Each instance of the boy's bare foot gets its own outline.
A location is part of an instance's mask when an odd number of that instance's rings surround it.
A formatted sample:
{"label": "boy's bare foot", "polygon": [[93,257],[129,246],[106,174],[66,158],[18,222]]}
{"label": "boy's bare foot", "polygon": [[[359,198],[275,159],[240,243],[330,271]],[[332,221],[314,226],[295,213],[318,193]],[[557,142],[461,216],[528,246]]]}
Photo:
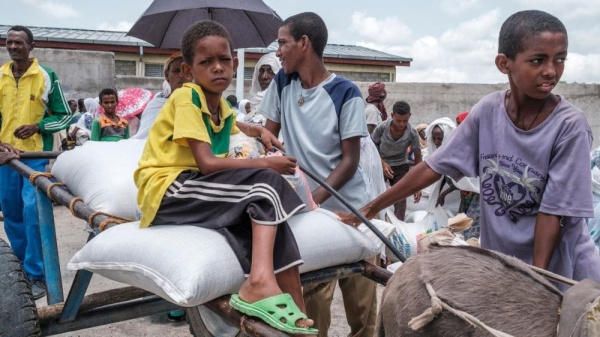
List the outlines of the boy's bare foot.
{"label": "boy's bare foot", "polygon": [[[278,287],[276,282],[271,283],[269,282],[260,282],[252,280],[250,276],[244,282],[241,287],[239,293],[239,298],[248,303],[252,303],[277,295],[282,294],[282,290]],[[302,328],[308,328],[314,326],[314,321],[308,318],[297,320],[295,326]]]}

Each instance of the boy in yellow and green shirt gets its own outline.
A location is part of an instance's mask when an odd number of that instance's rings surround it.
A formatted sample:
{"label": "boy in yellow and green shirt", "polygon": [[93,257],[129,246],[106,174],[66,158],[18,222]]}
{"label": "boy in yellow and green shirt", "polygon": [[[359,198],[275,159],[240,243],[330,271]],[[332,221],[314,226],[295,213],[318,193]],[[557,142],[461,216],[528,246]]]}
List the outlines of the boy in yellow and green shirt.
{"label": "boy in yellow and green shirt", "polygon": [[[273,157],[242,160],[227,158],[230,135],[241,131],[252,137],[261,137],[267,148],[281,144],[270,132],[260,126],[236,122],[232,109],[221,96],[231,83],[238,61],[233,55],[231,37],[224,27],[213,21],[201,21],[190,27],[182,37],[183,62],[181,68],[186,78],[193,78],[194,83],[187,83],[173,92],[161,110],[149,133],[147,142],[134,177],[138,190],[138,203],[142,214],[140,226],[159,225],[190,225],[217,230],[226,238],[248,277],[237,294],[233,294],[230,304],[244,313],[261,318],[269,325],[291,334],[315,334],[317,330],[309,328],[314,323],[305,316],[298,266],[303,262],[287,219],[305,206],[281,173],[295,173],[296,159],[289,157]],[[275,313],[285,311],[286,319],[283,323]]]}

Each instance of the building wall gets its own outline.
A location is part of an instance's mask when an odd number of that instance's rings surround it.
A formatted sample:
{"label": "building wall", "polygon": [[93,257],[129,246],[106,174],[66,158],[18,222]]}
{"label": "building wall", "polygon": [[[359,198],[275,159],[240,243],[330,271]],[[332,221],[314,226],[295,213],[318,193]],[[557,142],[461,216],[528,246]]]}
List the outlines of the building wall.
{"label": "building wall", "polygon": [[[399,100],[403,100],[411,104],[411,124],[428,123],[440,117],[449,117],[453,119],[460,112],[469,110],[483,97],[491,92],[508,88],[508,84],[483,84],[429,83],[399,83],[386,83],[387,97],[385,103],[387,111],[391,113],[393,104]],[[591,126],[594,137],[594,147],[600,146],[600,84],[568,84],[560,83],[553,92],[563,97],[584,111]],[[368,86],[372,83],[362,83],[357,83],[365,98],[368,94]]]}
{"label": "building wall", "polygon": [[[36,49],[31,53],[44,64],[48,65],[56,71],[64,88],[65,93],[68,99],[95,97],[102,88],[111,87],[119,88],[134,87],[141,87],[155,91],[161,90],[163,79],[128,76],[115,76],[114,59],[113,53],[49,49]],[[439,117],[454,117],[457,113],[468,110],[484,96],[491,92],[507,88],[507,84],[466,84],[424,83],[394,83],[385,83],[388,94],[385,104],[388,111],[392,110],[393,103],[399,100],[406,100],[411,106],[412,113],[411,121],[414,125],[424,122],[430,122]],[[600,146],[600,84],[561,84],[553,91],[564,97],[585,112],[592,128],[595,139],[594,147]],[[356,82],[365,98],[368,94],[368,87],[373,81]],[[2,49],[0,53],[0,63],[4,63],[9,60],[6,50]],[[235,94],[235,79],[232,84],[224,95]],[[251,81],[245,80],[245,95],[249,92]],[[333,69],[331,65],[330,69],[336,72],[340,72],[344,69]]]}
{"label": "building wall", "polygon": [[[353,81],[374,82],[380,81],[385,82],[394,82],[396,78],[396,66],[381,66],[365,65],[347,64],[325,63],[328,70],[332,71]],[[134,74],[137,76],[146,76],[143,70],[140,70],[140,58],[138,54],[124,53],[115,53],[115,61],[129,61],[136,62],[136,71]],[[168,56],[162,55],[144,54],[142,58],[144,64],[148,63],[157,64],[164,64]],[[134,75],[129,72],[130,68],[124,69],[127,65],[117,63],[116,75]],[[255,59],[244,59],[245,63],[244,67],[249,70],[253,70],[259,60]],[[142,65],[141,69],[145,69]]]}
{"label": "building wall", "polygon": [[[74,99],[97,96],[101,89],[114,86],[114,56],[112,52],[80,51],[70,50],[48,49],[39,48],[32,51],[31,56],[37,58],[39,62],[52,68],[58,75],[67,99]],[[0,54],[0,63],[3,64],[10,60],[6,49],[2,48]]]}

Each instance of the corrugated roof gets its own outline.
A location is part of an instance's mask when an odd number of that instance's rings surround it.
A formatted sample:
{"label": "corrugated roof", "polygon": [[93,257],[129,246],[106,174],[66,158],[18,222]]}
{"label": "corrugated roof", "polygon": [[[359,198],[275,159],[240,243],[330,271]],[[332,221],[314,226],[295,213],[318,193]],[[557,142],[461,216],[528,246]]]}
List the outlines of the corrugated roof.
{"label": "corrugated roof", "polygon": [[[153,45],[134,37],[126,36],[126,32],[64,28],[42,27],[36,27],[28,26],[37,41],[50,41],[95,44],[153,47]],[[324,57],[330,58],[376,60],[381,61],[404,62],[411,62],[413,58],[408,58],[394,55],[371,49],[365,47],[350,45],[328,44],[325,49],[324,53]],[[257,53],[265,53],[276,51],[278,43],[274,42],[266,48],[247,48],[246,51]],[[0,25],[0,38],[6,38],[10,25]]]}
{"label": "corrugated roof", "polygon": [[[97,30],[77,29],[65,28],[43,27],[39,27],[27,26],[32,32],[36,41],[45,41],[68,42],[94,44],[111,44],[131,46],[136,46],[153,47],[151,44],[134,37],[125,36],[126,32]],[[11,25],[0,25],[0,38],[7,38],[7,32]]]}
{"label": "corrugated roof", "polygon": [[[368,60],[392,61],[399,62],[411,62],[413,58],[408,58],[399,56],[360,46],[335,44],[327,44],[324,53],[324,57],[331,58],[363,59]],[[266,48],[246,48],[245,50],[249,52],[264,53],[273,52],[277,50],[277,42],[273,42]]]}

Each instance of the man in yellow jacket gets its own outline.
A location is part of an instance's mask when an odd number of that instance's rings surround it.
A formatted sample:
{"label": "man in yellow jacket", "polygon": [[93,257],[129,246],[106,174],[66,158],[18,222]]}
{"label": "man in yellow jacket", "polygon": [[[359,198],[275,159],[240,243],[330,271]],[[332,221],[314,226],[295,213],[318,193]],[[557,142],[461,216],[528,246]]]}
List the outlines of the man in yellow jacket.
{"label": "man in yellow jacket", "polygon": [[[6,143],[21,151],[48,151],[52,149],[52,133],[68,128],[71,118],[71,112],[62,92],[58,78],[52,69],[39,64],[36,58],[30,58],[29,54],[34,47],[33,35],[29,29],[23,26],[13,26],[7,32],[6,47],[11,60],[0,68],[0,143]],[[0,166],[0,203],[4,218],[5,231],[14,252],[21,262],[31,284],[34,298],[42,298],[45,294],[45,277],[43,268],[38,216],[35,202],[34,187],[24,178],[7,166]],[[22,161],[36,171],[44,171],[48,161],[44,159],[31,159]]]}

